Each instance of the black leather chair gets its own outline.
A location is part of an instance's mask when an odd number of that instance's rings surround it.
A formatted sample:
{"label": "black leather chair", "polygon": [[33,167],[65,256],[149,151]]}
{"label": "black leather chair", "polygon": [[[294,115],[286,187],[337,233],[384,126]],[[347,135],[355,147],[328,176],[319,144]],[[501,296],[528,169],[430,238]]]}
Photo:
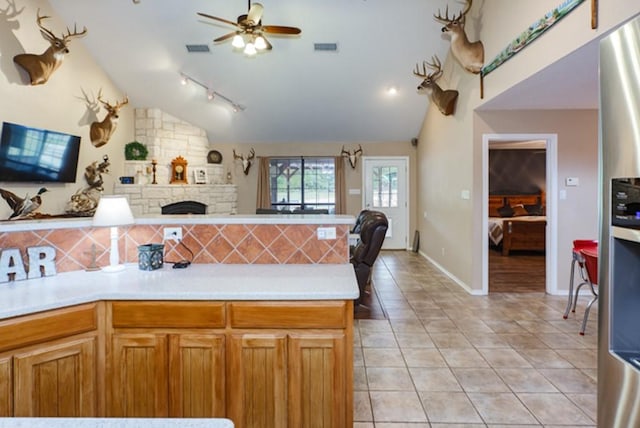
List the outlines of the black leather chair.
{"label": "black leather chair", "polygon": [[386,217],[383,213],[376,211],[368,211],[364,216],[360,224],[360,240],[353,250],[350,261],[354,267],[360,293],[360,297],[355,301],[356,305],[361,304],[363,295],[365,293],[371,277],[372,272],[372,268],[381,249],[388,227],[388,221]]}

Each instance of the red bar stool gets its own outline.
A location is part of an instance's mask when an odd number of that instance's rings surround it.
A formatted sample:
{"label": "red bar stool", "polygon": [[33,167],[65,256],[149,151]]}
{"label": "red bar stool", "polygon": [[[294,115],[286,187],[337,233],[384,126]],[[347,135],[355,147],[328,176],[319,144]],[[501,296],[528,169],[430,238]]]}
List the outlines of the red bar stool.
{"label": "red bar stool", "polygon": [[[597,240],[573,240],[572,259],[569,286],[568,302],[563,318],[567,320],[569,311],[575,312],[578,295],[580,288],[588,282],[584,264],[584,259],[581,253],[581,250],[587,248],[595,248],[597,254]],[[574,285],[574,281],[576,262],[578,265],[579,272],[582,282],[576,287],[575,298],[573,293]]]}
{"label": "red bar stool", "polygon": [[[595,289],[598,283],[598,256],[597,247],[583,248],[580,252],[584,260],[584,264],[587,274],[587,283],[589,284],[593,297],[586,307],[581,329],[580,331],[580,335],[584,335],[586,325],[591,307],[598,298],[598,295]],[[574,304],[574,311],[575,309],[575,302]]]}

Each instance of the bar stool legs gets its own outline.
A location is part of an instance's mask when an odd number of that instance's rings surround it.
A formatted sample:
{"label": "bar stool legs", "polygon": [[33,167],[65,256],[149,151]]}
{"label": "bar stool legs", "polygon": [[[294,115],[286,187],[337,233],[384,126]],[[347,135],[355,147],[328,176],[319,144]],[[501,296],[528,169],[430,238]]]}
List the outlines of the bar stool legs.
{"label": "bar stool legs", "polygon": [[[598,299],[598,295],[592,283],[590,281],[589,283],[593,297],[586,307],[584,316],[579,334],[584,336],[587,322],[590,310],[593,303],[597,301]],[[574,313],[575,311],[575,304],[574,306]]]}

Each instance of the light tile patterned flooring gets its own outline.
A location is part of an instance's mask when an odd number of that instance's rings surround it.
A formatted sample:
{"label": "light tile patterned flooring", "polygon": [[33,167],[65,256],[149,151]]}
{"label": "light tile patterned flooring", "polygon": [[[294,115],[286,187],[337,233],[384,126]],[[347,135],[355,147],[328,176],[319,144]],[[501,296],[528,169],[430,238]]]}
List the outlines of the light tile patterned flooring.
{"label": "light tile patterned flooring", "polygon": [[388,315],[389,320],[356,320],[354,332],[354,428],[435,428],[596,427],[596,330],[597,308],[592,310],[585,337],[581,337],[578,332],[587,297],[581,298],[576,313],[563,321],[566,298],[534,293],[504,293],[472,297],[418,254],[398,251],[381,253],[375,266],[373,279],[380,301]]}

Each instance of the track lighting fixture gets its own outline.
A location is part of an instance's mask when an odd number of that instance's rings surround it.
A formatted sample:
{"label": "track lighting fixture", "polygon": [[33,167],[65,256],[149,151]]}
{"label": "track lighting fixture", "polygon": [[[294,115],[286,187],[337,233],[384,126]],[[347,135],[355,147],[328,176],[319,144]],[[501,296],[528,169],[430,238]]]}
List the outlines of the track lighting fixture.
{"label": "track lighting fixture", "polygon": [[183,73],[180,73],[181,79],[181,84],[186,85],[190,82],[202,88],[206,91],[206,96],[209,101],[212,101],[216,98],[220,99],[230,104],[234,112],[244,111],[246,107],[239,104],[229,98],[209,87],[203,83]]}

